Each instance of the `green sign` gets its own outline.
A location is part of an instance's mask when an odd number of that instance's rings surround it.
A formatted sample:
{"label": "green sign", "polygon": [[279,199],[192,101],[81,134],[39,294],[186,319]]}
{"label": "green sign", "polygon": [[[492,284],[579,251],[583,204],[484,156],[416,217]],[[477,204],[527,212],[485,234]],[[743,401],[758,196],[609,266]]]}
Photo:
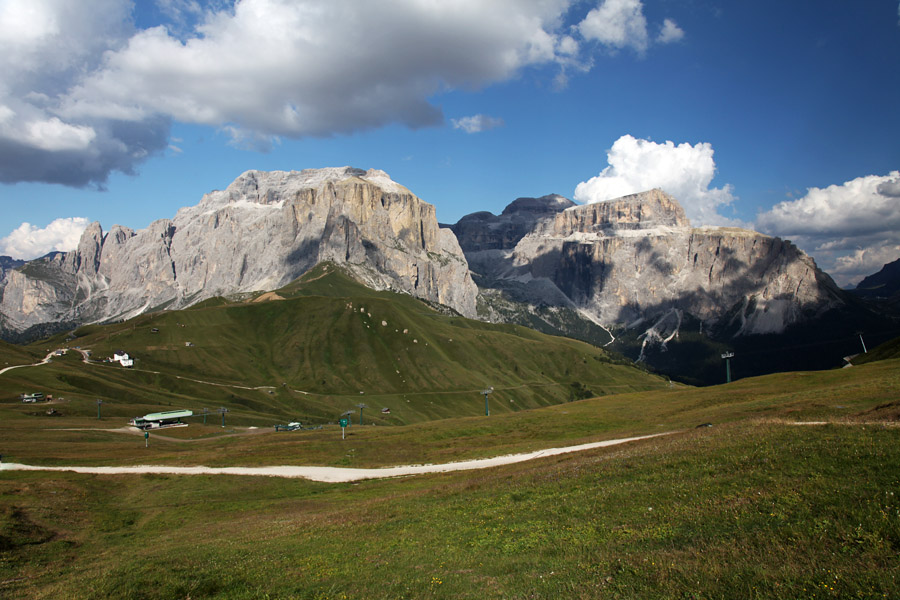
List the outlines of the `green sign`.
{"label": "green sign", "polygon": [[149,438],[149,432],[147,431],[145,431],[144,434],[145,439]]}
{"label": "green sign", "polygon": [[343,428],[348,426],[349,424],[349,419],[347,418],[341,418],[339,422],[340,426]]}

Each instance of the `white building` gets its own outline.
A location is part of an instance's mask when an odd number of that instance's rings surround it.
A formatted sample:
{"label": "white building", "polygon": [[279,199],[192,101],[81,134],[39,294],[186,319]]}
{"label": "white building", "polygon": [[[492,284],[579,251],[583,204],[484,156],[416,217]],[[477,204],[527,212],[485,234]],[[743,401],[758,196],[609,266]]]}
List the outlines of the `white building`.
{"label": "white building", "polygon": [[113,361],[118,362],[124,367],[133,367],[133,361],[126,352],[120,351],[116,351],[113,356]]}

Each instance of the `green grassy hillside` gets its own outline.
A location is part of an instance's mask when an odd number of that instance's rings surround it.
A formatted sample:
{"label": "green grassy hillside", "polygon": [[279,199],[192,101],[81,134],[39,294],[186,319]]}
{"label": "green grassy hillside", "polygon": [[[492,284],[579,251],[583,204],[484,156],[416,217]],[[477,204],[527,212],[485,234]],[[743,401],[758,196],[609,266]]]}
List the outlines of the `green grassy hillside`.
{"label": "green grassy hillside", "polygon": [[102,421],[61,417],[58,424],[0,403],[2,444],[17,446],[3,461],[111,464],[322,464],[372,466],[412,462],[436,462],[650,432],[680,430],[666,437],[486,470],[346,484],[327,484],[263,477],[133,475],[123,476],[7,471],[0,478],[0,596],[38,598],[699,598],[890,598],[900,596],[900,482],[895,465],[900,464],[900,360],[889,360],[832,372],[778,374],[710,388],[652,391],[604,397],[498,416],[435,421],[402,427],[353,427],[345,441],[335,426],[316,432],[266,433],[188,441],[153,435],[148,449],[140,437],[100,429]]}
{"label": "green grassy hillside", "polygon": [[25,364],[31,364],[42,359],[45,354],[33,348],[28,348],[11,344],[0,340],[0,369],[10,366]]}
{"label": "green grassy hillside", "polygon": [[191,309],[147,315],[123,323],[82,327],[75,332],[76,340],[68,342],[61,336],[34,346],[40,348],[68,345],[90,350],[97,361],[123,349],[136,360],[132,371],[108,364],[85,366],[70,357],[53,368],[15,373],[26,388],[43,382],[49,392],[76,397],[97,396],[113,404],[140,405],[140,410],[157,410],[161,405],[197,409],[223,406],[234,412],[235,423],[258,424],[293,418],[315,423],[328,422],[362,402],[369,406],[366,423],[399,424],[485,412],[481,389],[493,387],[492,412],[503,413],[561,403],[585,397],[666,387],[667,383],[594,346],[509,325],[492,325],[442,313],[411,297],[387,292],[375,292],[354,282],[337,269],[326,264],[282,290],[236,301],[213,299]]}

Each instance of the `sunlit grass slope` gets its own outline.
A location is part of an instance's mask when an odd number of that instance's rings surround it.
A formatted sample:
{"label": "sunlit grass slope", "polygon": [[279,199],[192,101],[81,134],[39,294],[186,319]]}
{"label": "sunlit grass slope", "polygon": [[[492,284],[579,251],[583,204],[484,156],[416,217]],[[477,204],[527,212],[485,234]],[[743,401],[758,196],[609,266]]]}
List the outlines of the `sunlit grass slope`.
{"label": "sunlit grass slope", "polygon": [[486,324],[441,312],[410,296],[370,290],[352,281],[334,266],[322,266],[283,290],[233,302],[215,298],[189,310],[159,313],[112,325],[82,327],[69,342],[61,336],[34,346],[42,349],[64,344],[90,349],[95,360],[110,356],[119,349],[135,358],[135,369],[128,371],[107,365],[93,365],[93,371],[70,360],[70,368],[16,373],[32,387],[45,379],[48,388],[63,394],[97,397],[154,411],[161,405],[196,409],[223,406],[234,411],[235,423],[258,424],[252,419],[302,419],[309,422],[329,422],[362,401],[370,406],[367,423],[398,424],[484,412],[481,390],[494,387],[492,410],[501,413],[560,403],[591,396],[666,387],[668,383],[599,348],[565,338],[547,336],[522,327]]}
{"label": "sunlit grass slope", "polygon": [[0,478],[0,594],[22,598],[324,598],[757,598],[896,598],[900,592],[900,476],[900,429],[859,425],[793,426],[773,422],[743,421],[633,444],[484,471],[337,485],[255,477],[93,476],[18,472]]}

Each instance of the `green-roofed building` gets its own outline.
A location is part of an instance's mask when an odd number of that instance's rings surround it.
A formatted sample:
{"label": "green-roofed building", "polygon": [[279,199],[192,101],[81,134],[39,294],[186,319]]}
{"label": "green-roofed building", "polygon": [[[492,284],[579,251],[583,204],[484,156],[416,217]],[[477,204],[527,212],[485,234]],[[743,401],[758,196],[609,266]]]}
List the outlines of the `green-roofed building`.
{"label": "green-roofed building", "polygon": [[192,411],[188,410],[174,410],[147,414],[142,417],[136,417],[131,420],[130,424],[141,429],[149,429],[165,427],[186,426],[188,425],[181,420],[193,415]]}

